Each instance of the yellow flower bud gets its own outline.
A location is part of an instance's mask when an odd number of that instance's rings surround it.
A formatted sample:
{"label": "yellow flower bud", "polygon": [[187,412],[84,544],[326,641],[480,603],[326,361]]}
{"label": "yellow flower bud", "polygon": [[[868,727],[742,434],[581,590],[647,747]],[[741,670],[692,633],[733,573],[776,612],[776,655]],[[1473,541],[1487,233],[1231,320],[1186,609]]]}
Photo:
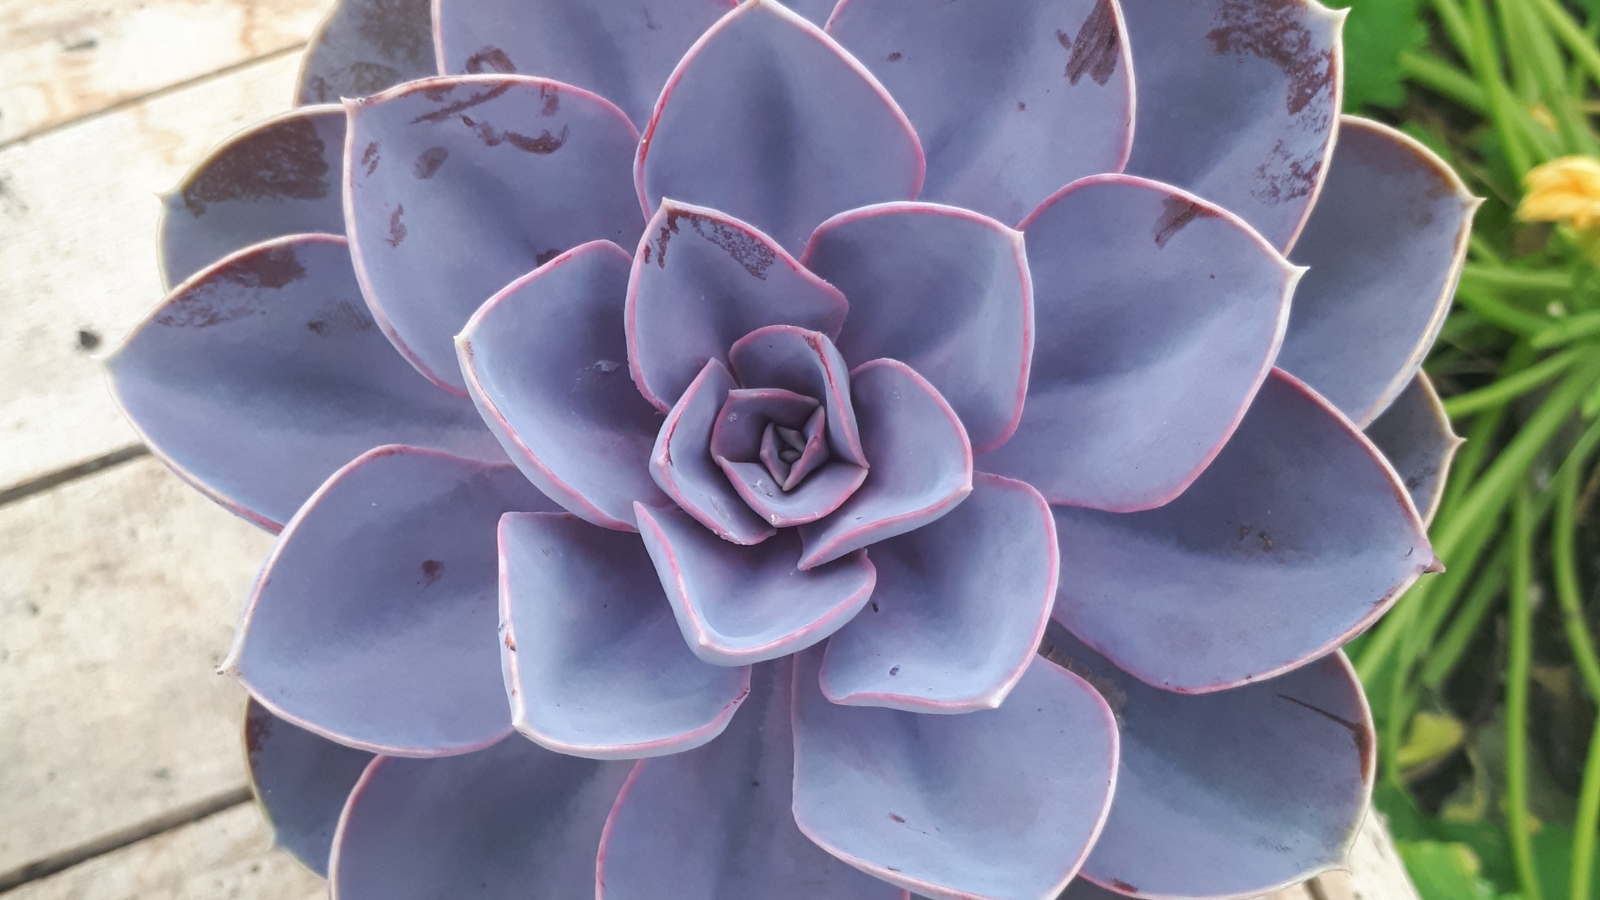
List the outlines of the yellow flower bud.
{"label": "yellow flower bud", "polygon": [[1568,156],[1538,166],[1528,172],[1524,179],[1526,192],[1517,209],[1517,218],[1523,221],[1563,223],[1581,231],[1600,225],[1600,161],[1583,156]]}

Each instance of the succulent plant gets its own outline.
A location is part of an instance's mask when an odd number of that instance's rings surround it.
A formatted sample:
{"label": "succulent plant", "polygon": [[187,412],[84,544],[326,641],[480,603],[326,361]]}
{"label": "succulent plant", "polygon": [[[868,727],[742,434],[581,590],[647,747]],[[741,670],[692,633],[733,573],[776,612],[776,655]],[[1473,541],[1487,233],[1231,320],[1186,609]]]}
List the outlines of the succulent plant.
{"label": "succulent plant", "polygon": [[172,292],[109,359],[115,393],[138,429],[170,468],[230,510],[280,535],[251,595],[226,669],[250,690],[246,737],[255,788],[283,846],[330,879],[335,897],[874,898],[1226,897],[1268,891],[1340,865],[1364,813],[1374,772],[1371,715],[1340,644],[1368,626],[1436,560],[1425,531],[1456,441],[1420,366],[1449,305],[1475,202],[1433,153],[1385,125],[1340,115],[1342,16],[1307,0],[796,0],[341,0],[308,50],[295,109],[231,138],[166,197],[161,254]]}

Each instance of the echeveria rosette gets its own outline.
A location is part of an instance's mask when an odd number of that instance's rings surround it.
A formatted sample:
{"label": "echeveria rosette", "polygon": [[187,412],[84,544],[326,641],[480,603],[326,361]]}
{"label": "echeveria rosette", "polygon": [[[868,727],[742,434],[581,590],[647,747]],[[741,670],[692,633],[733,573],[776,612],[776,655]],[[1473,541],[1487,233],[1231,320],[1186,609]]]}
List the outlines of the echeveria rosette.
{"label": "echeveria rosette", "polygon": [[1371,790],[1373,731],[1359,685],[1337,646],[1372,622],[1434,559],[1424,531],[1456,441],[1420,366],[1454,287],[1474,200],[1427,150],[1383,125],[1340,116],[1339,16],[1305,0],[1198,0],[1177,13],[1147,0],[796,0],[434,0],[342,0],[306,57],[298,109],[233,137],[168,196],[161,253],[174,291],[110,360],[116,394],[161,458],[212,498],[279,535],[226,666],[252,693],[247,736],[253,780],[283,845],[329,877],[339,898],[504,897],[1052,898],[1059,892],[1214,898],[1265,892],[1341,864]]}

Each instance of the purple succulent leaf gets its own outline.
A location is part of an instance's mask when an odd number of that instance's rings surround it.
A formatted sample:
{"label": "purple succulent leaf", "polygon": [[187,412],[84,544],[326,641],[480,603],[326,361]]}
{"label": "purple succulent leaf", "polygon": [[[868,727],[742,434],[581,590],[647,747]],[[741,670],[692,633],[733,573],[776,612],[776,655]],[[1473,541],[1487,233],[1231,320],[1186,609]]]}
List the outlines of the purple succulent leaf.
{"label": "purple succulent leaf", "polygon": [[784,5],[819,27],[825,27],[836,9],[836,3],[832,0],[789,0]]}
{"label": "purple succulent leaf", "polygon": [[1123,672],[1057,626],[1052,626],[1043,653],[1093,684],[1115,711],[1121,734],[1121,762],[1110,816],[1081,875],[1122,895],[1172,898],[1239,897],[1265,894],[1342,865],[1366,811],[1374,771],[1372,722],[1360,684],[1346,657],[1336,652],[1280,677],[1213,694],[1188,695],[1156,689]]}
{"label": "purple succulent leaf", "polygon": [[345,139],[345,113],[341,107],[328,105],[297,109],[269,119],[229,138],[186,175],[177,187],[163,197],[159,260],[164,285],[180,283],[219,259],[255,243],[292,234],[317,233],[343,234],[344,226],[340,179]]}
{"label": "purple succulent leaf", "polygon": [[1327,181],[1291,259],[1310,268],[1298,289],[1277,365],[1307,382],[1363,428],[1393,401],[1417,373],[1444,322],[1466,254],[1474,211],[1480,203],[1444,161],[1416,140],[1384,124],[1345,115]]}
{"label": "purple succulent leaf", "polygon": [[1064,573],[1053,616],[1124,671],[1154,686],[1185,693],[1219,691],[1277,675],[1328,653],[1374,622],[1421,573],[1438,568],[1434,553],[1406,490],[1377,449],[1325,400],[1281,370],[1274,370],[1229,445],[1183,495],[1159,509],[1122,515],[1060,505],[1054,509]]}
{"label": "purple succulent leaf", "polygon": [[596,761],[552,752],[515,735],[487,748],[464,756],[424,760],[381,757],[370,766],[351,797],[339,826],[330,879],[333,895],[343,900],[436,900],[441,897],[522,900],[529,897],[574,898],[593,895],[596,856],[608,811],[633,767],[629,762]]}
{"label": "purple succulent leaf", "polygon": [[344,239],[333,235],[297,235],[249,247],[202,271],[172,292],[106,361],[117,399],[146,442],[178,474],[226,508],[275,533],[331,473],[376,445],[403,443],[499,462],[506,458],[468,402],[443,391],[416,373],[384,338],[362,300]]}
{"label": "purple succulent leaf", "polygon": [[735,388],[727,392],[727,399],[712,429],[709,446],[711,455],[740,460],[757,458],[765,436],[765,421],[782,421],[794,427],[801,422],[808,423],[821,404],[815,398],[776,388]]}
{"label": "purple succulent leaf", "polygon": [[844,706],[829,702],[816,686],[822,651],[817,647],[796,658],[794,812],[799,829],[824,849],[868,873],[928,897],[965,900],[1054,900],[1079,868],[1105,822],[1117,776],[1118,727],[1107,704],[1082,678],[1035,657],[1003,706],[963,715],[933,716],[888,709]]}
{"label": "purple succulent leaf", "polygon": [[921,139],[928,162],[922,198],[967,208],[1013,224],[1063,185],[1086,175],[1122,171],[1132,147],[1135,103],[1133,70],[1118,0],[1023,0],[1019,2],[929,4],[918,0],[844,0],[826,29],[875,74],[905,111]]}
{"label": "purple succulent leaf", "polygon": [[959,418],[933,386],[903,363],[887,358],[861,364],[850,375],[851,390],[861,429],[861,441],[866,457],[875,461],[864,482],[839,509],[822,521],[799,527],[804,551],[798,567],[804,570],[835,560],[850,552],[924,526],[947,514],[971,492],[973,473],[972,448]]}
{"label": "purple succulent leaf", "polygon": [[1050,199],[1024,223],[1034,288],[1037,335],[1026,406],[1014,437],[1002,447],[979,458],[980,468],[1029,482],[1054,503],[1125,512],[1160,506],[1179,494],[1201,472],[1229,438],[1271,366],[1281,340],[1298,271],[1241,220],[1222,209],[1170,186],[1128,176],[1108,175],[1079,180]]}
{"label": "purple succulent leaf", "polygon": [[864,550],[804,572],[797,569],[802,547],[794,530],[785,530],[756,547],[744,547],[722,540],[676,508],[653,509],[640,505],[636,508],[642,536],[687,646],[704,661],[718,666],[745,666],[795,653],[828,637],[856,616],[874,592],[875,570]]}
{"label": "purple succulent leaf", "polygon": [[812,236],[802,259],[806,265],[852,298],[848,325],[836,340],[840,353],[851,366],[884,356],[904,361],[935,386],[957,412],[977,450],[996,448],[1010,437],[1022,415],[1034,338],[1033,292],[1022,234],[994,220],[957,208],[921,203],[892,203],[846,212],[822,224]]}
{"label": "purple succulent leaf", "polygon": [[852,396],[849,368],[837,349],[825,334],[790,325],[773,325],[755,330],[736,341],[728,351],[729,363],[744,388],[775,388],[819,399],[827,409],[827,436],[830,451],[836,459],[858,466],[867,466]]}
{"label": "purple succulent leaf", "polygon": [[1317,198],[1335,142],[1342,99],[1343,59],[1340,34],[1346,10],[1329,10],[1315,0],[1202,0],[1177,6],[1160,0],[1121,0],[1128,39],[1137,50],[1138,99],[1134,146],[1126,171],[1179,186],[1238,214],[1281,251],[1292,246]]}
{"label": "purple succulent leaf", "polygon": [[369,96],[401,83],[435,74],[430,0],[339,0],[313,35],[301,63],[295,105],[339,102],[340,98]]}
{"label": "purple succulent leaf", "polygon": [[832,702],[860,706],[882,706],[917,713],[960,713],[999,707],[1029,666],[1045,630],[1056,593],[1059,570],[1055,530],[1048,503],[1028,484],[977,472],[972,494],[949,514],[931,524],[872,546],[872,560],[879,574],[869,607],[847,624],[828,643],[819,678],[823,694]]}
{"label": "purple succulent leaf", "polygon": [[318,874],[326,878],[335,829],[348,796],[374,755],[330,741],[277,717],[253,699],[247,703],[244,733],[251,787],[272,829],[274,846],[281,847]]}
{"label": "purple succulent leaf", "polygon": [[1363,431],[1394,468],[1409,494],[1424,525],[1430,524],[1441,502],[1451,463],[1463,440],[1454,433],[1450,420],[1428,376],[1419,370],[1412,380],[1388,408]]}
{"label": "purple succulent leaf", "polygon": [[[749,508],[718,466],[707,447],[715,445],[721,412],[735,382],[720,360],[708,360],[700,374],[679,399],[659,431],[650,460],[650,472],[656,483],[675,503],[723,540],[745,545],[759,544],[777,531]],[[808,398],[798,398],[816,407],[817,402]]]}
{"label": "purple succulent leaf", "polygon": [[697,41],[668,79],[640,144],[634,172],[640,200],[649,214],[665,197],[722,210],[762,230],[792,252],[798,252],[817,225],[838,212],[878,202],[915,198],[921,189],[925,167],[921,146],[909,120],[868,70],[816,26],[774,0],[748,0],[718,22]]}
{"label": "purple succulent leaf", "polygon": [[861,487],[870,472],[865,468],[836,460],[792,490],[784,491],[775,482],[766,465],[759,462],[736,462],[720,458],[717,462],[738,494],[748,507],[776,528],[786,528],[814,523],[834,513]]}
{"label": "purple succulent leaf", "polygon": [[511,465],[494,465],[410,447],[376,448],[335,473],[305,504],[280,536],[258,577],[224,671],[237,675],[255,698],[275,714],[320,735],[360,749],[400,756],[442,756],[478,750],[511,733],[511,715],[501,677],[496,629],[496,525],[503,512],[555,509]]}
{"label": "purple succulent leaf", "polygon": [[645,545],[636,536],[599,528],[570,515],[535,513],[506,515],[499,524],[502,658],[515,727],[527,737],[556,752],[599,759],[631,759],[675,753],[702,745],[720,734],[749,691],[749,667],[711,666],[696,658],[684,644]]}
{"label": "purple succulent leaf", "polygon": [[633,531],[632,502],[665,502],[647,467],[661,418],[636,392],[625,368],[626,350],[621,321],[629,262],[628,254],[607,241],[593,241],[555,258],[488,299],[466,324],[456,343],[469,393],[489,427],[528,479],[569,511],[601,527]]}
{"label": "purple succulent leaf", "polygon": [[647,125],[657,99],[669,75],[697,38],[735,5],[734,0],[644,0],[628,4],[590,0],[435,0],[434,33],[441,74],[514,73],[546,77],[592,91],[617,104],[641,130]]}
{"label": "purple succulent leaf", "polygon": [[792,662],[784,660],[756,667],[752,675],[752,694],[725,733],[706,746],[682,754],[639,762],[618,796],[606,826],[599,854],[596,900],[714,900],[718,898],[759,897],[769,900],[908,900],[906,891],[865,875],[819,849],[797,830],[791,810],[794,748],[791,718]]}
{"label": "purple succulent leaf", "polygon": [[353,256],[364,292],[386,333],[421,372],[448,389],[466,395],[451,339],[479,306],[508,283],[574,246],[602,239],[633,247],[644,225],[627,185],[628,168],[638,132],[615,105],[591,93],[552,81],[521,76],[479,75],[428,79],[407,84],[364,101],[347,101],[349,120],[345,165],[345,209]]}
{"label": "purple succulent leaf", "polygon": [[849,307],[843,294],[801,265],[793,256],[755,228],[723,214],[665,199],[647,226],[634,260],[626,308],[628,360],[640,392],[663,412],[673,405],[709,359],[728,362],[727,350],[738,339],[764,326],[788,324],[837,338]]}

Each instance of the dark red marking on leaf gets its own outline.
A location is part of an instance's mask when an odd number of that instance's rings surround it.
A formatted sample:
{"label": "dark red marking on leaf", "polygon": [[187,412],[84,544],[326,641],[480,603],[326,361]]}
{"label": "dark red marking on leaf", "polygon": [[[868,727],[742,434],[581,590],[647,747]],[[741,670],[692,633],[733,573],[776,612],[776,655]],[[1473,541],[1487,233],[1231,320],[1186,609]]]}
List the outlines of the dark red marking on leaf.
{"label": "dark red marking on leaf", "polygon": [[517,645],[512,634],[507,632],[504,637],[504,644],[508,651],[512,653],[517,653]]}
{"label": "dark red marking on leaf", "polygon": [[1372,742],[1366,729],[1359,724],[1343,718],[1297,698],[1279,693],[1276,696],[1320,715],[1340,725],[1349,731],[1359,755],[1360,765],[1364,780],[1369,767],[1372,750]]}
{"label": "dark red marking on leaf", "polygon": [[889,817],[890,818],[897,823],[905,823],[906,821],[903,817],[891,812],[892,813],[888,813]]}
{"label": "dark red marking on leaf", "polygon": [[1026,103],[1018,101],[1017,106],[1018,111],[1026,111]]}
{"label": "dark red marking on leaf", "polygon": [[325,309],[317,318],[307,322],[307,329],[321,336],[329,336],[364,332],[376,326],[367,309],[347,300],[340,300]]}
{"label": "dark red marking on leaf", "polygon": [[546,128],[537,138],[511,131],[499,131],[487,122],[479,122],[463,115],[460,120],[469,128],[473,130],[480,141],[489,147],[495,147],[505,143],[525,152],[543,155],[552,153],[560,149],[566,142],[570,134],[570,126],[563,126],[560,135],[554,135]]}
{"label": "dark red marking on leaf", "polygon": [[895,62],[900,61],[903,57],[902,53],[898,52],[892,52],[886,57],[886,61],[891,62]]}
{"label": "dark red marking on leaf", "polygon": [[283,123],[243,141],[218,157],[182,190],[183,203],[193,216],[201,217],[209,203],[271,199],[314,200],[326,197],[330,191],[329,166],[324,157],[325,145],[312,121],[301,119]]}
{"label": "dark red marking on leaf", "polygon": [[558,88],[553,85],[546,84],[540,86],[540,95],[543,101],[541,116],[551,116],[560,110],[560,93]]}
{"label": "dark red marking on leaf", "polygon": [[263,709],[255,708],[247,719],[245,725],[245,741],[248,756],[253,759],[261,750],[265,740],[270,737],[274,724],[270,715]]}
{"label": "dark red marking on leaf", "polygon": [[403,205],[397,205],[390,218],[389,234],[385,241],[393,248],[397,248],[406,238],[408,230],[402,221],[403,213]]}
{"label": "dark red marking on leaf", "polygon": [[1255,171],[1252,181],[1251,196],[1264,202],[1278,204],[1309,196],[1315,188],[1323,164],[1320,146],[1301,158],[1294,158],[1282,140],[1278,141],[1268,156]]}
{"label": "dark red marking on leaf", "polygon": [[204,328],[263,313],[260,291],[280,289],[305,277],[306,271],[297,258],[293,247],[280,246],[237,260],[218,272],[208,281],[182,294],[153,320],[163,327]]}
{"label": "dark red marking on leaf", "polygon": [[1155,224],[1154,231],[1154,239],[1158,248],[1163,248],[1171,238],[1192,222],[1200,218],[1212,218],[1219,216],[1217,212],[1205,206],[1177,197],[1168,197],[1163,202],[1163,209]]}
{"label": "dark red marking on leaf", "polygon": [[420,115],[412,120],[411,124],[438,123],[457,116],[467,110],[491,101],[501,96],[511,89],[515,82],[505,82],[485,90],[477,92],[464,99],[450,103],[434,111]]}
{"label": "dark red marking on leaf", "polygon": [[698,235],[725,252],[753,277],[765,281],[767,271],[776,260],[776,253],[772,248],[743,231],[726,224],[686,210],[676,209],[668,211],[666,223],[660,228],[655,244],[658,264],[664,270],[666,259],[666,248],[672,234],[679,233],[679,220],[687,220]]}
{"label": "dark red marking on leaf", "polygon": [[356,8],[363,12],[355,29],[361,36],[381,50],[386,58],[418,65],[433,62],[433,50],[431,30],[431,5],[423,0],[368,0]]}
{"label": "dark red marking on leaf", "polygon": [[1319,50],[1314,47],[1313,35],[1295,15],[1303,6],[1296,0],[1225,0],[1218,13],[1219,25],[1206,35],[1218,55],[1255,56],[1271,62],[1281,70],[1287,82],[1286,109],[1291,116],[1300,113],[1324,90],[1332,91],[1334,59],[1332,50]]}
{"label": "dark red marking on leaf", "polygon": [[487,72],[503,74],[511,74],[516,72],[516,67],[508,55],[499,47],[487,46],[469,57],[465,64],[465,71],[470,74],[481,74]]}
{"label": "dark red marking on leaf", "polygon": [[1118,890],[1130,894],[1136,893],[1137,889],[1134,885],[1120,879],[1112,879],[1111,882]]}
{"label": "dark red marking on leaf", "polygon": [[365,149],[360,160],[360,164],[366,167],[366,174],[369,176],[373,175],[380,162],[379,143],[375,141],[369,143]]}
{"label": "dark red marking on leaf", "polygon": [[541,266],[549,262],[559,256],[563,251],[559,249],[550,249],[536,255],[536,265]]}
{"label": "dark red marking on leaf", "polygon": [[1097,85],[1105,85],[1115,71],[1119,57],[1120,35],[1115,12],[1109,0],[1098,0],[1074,38],[1070,42],[1062,31],[1056,31],[1058,42],[1070,52],[1065,74],[1070,84],[1076,85],[1086,73]]}
{"label": "dark red marking on leaf", "polygon": [[444,565],[441,561],[429,559],[423,562],[420,567],[424,580],[423,582],[424,586],[430,586],[438,581],[442,575],[444,569]]}
{"label": "dark red marking on leaf", "polygon": [[449,152],[445,147],[432,147],[422,152],[415,163],[414,176],[419,179],[431,179],[448,158]]}

